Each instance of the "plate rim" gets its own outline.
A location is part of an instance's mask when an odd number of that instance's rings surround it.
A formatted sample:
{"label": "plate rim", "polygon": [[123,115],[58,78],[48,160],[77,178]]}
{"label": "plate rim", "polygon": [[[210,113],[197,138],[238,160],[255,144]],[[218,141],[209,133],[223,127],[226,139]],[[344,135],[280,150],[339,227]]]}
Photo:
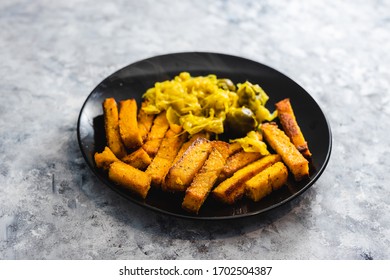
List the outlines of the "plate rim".
{"label": "plate rim", "polygon": [[[213,220],[211,221],[223,220],[240,219],[254,216],[266,213],[288,203],[305,192],[311,187],[313,186],[325,170],[329,162],[332,152],[333,140],[331,127],[328,119],[326,115],[315,99],[299,84],[281,72],[274,68],[252,59],[241,56],[216,52],[209,52],[195,51],[193,52],[182,52],[168,53],[147,57],[133,62],[118,69],[107,76],[97,84],[87,96],[81,107],[77,121],[77,135],[78,145],[82,155],[89,168],[100,181],[102,183],[122,197],[144,208],[170,216],[184,219],[197,220]],[[103,177],[90,163],[82,145],[81,133],[80,129],[82,116],[85,108],[89,100],[95,92],[106,80],[127,68],[147,60],[169,56],[192,55],[196,54],[203,55],[220,56],[229,57],[254,63],[266,68],[288,79],[303,90],[312,100],[318,107],[325,121],[329,136],[328,140],[329,144],[327,148],[325,159],[320,167],[308,183],[307,183],[298,191],[279,202],[262,209],[237,215],[213,216],[201,216],[193,215],[190,213],[187,215],[171,212],[146,203],[143,201],[138,200],[127,193],[120,191],[120,188],[115,188],[109,184],[108,179]]]}

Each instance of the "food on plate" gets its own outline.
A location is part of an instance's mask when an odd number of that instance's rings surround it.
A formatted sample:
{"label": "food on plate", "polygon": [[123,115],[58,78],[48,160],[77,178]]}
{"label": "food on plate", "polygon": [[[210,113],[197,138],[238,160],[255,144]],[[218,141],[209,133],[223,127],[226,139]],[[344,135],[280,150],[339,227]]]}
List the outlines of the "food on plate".
{"label": "food on plate", "polygon": [[262,132],[265,139],[270,146],[282,157],[283,161],[288,167],[294,176],[295,180],[299,181],[309,176],[309,163],[298,150],[283,131],[279,129],[276,123],[264,123],[261,127]]}
{"label": "food on plate", "polygon": [[162,140],[166,132],[169,128],[169,124],[167,120],[165,112],[161,112],[156,116],[154,120],[149,135],[148,133],[147,139],[143,145],[143,149],[153,158],[157,153]]}
{"label": "food on plate", "polygon": [[226,163],[221,173],[220,173],[218,181],[220,182],[227,178],[231,177],[236,171],[257,160],[261,158],[262,156],[260,153],[256,152],[247,152],[243,150],[242,150],[230,156],[226,161]]}
{"label": "food on plate", "polygon": [[246,196],[256,202],[268,195],[273,191],[277,190],[287,183],[288,175],[288,171],[285,165],[281,162],[277,162],[260,172],[245,183],[244,187]]}
{"label": "food on plate", "polygon": [[146,173],[127,164],[119,161],[120,162],[113,162],[110,166],[108,172],[108,176],[110,180],[119,185],[128,189],[132,192],[144,199],[145,199],[147,195],[151,185],[151,178]]}
{"label": "food on plate", "polygon": [[212,148],[211,142],[204,138],[198,138],[193,142],[183,154],[181,158],[171,167],[166,175],[162,184],[162,189],[168,191],[185,191],[190,184],[197,173],[201,168],[206,160]]}
{"label": "food on plate", "polygon": [[[179,126],[175,127],[177,128],[170,129],[166,132],[165,136],[162,140],[161,144],[156,155],[146,170],[146,174],[147,174],[152,178],[152,182],[154,186],[159,187],[170,168],[172,163],[185,140],[187,136],[185,133],[181,133],[183,129]],[[177,126],[173,125],[171,126]]]}
{"label": "food on plate", "polygon": [[199,138],[202,138],[209,139],[210,135],[207,133],[203,132],[199,132],[191,136],[190,137],[181,147],[174,160],[172,164],[173,165],[181,158],[184,153],[192,144],[194,142]]}
{"label": "food on plate", "polygon": [[245,182],[269,166],[281,160],[281,158],[278,154],[266,156],[250,164],[235,172],[232,177],[229,178],[220,183],[211,193],[219,200],[225,203],[230,204],[234,203],[244,195],[245,191]]}
{"label": "food on plate", "polygon": [[280,101],[275,104],[278,114],[279,119],[284,131],[298,150],[302,153],[305,158],[311,158],[311,153],[306,142],[304,137],[298,124],[293,110],[289,98],[287,98]]}
{"label": "food on plate", "polygon": [[107,171],[112,162],[120,161],[114,154],[109,147],[106,146],[104,150],[100,153],[96,152],[94,156],[95,163],[98,169],[99,168],[102,168]]}
{"label": "food on plate", "polygon": [[246,136],[241,138],[238,138],[230,140],[231,144],[232,143],[238,142],[245,152],[257,152],[261,154],[262,155],[268,155],[269,153],[266,143],[263,142],[263,138],[261,134],[257,131],[249,131]]}
{"label": "food on plate", "polygon": [[122,158],[121,160],[126,163],[129,164],[134,167],[141,170],[145,170],[150,164],[152,160],[151,159],[150,157],[142,147],[140,147],[140,148]]}
{"label": "food on plate", "polygon": [[230,142],[229,149],[229,156],[230,156],[242,150],[242,147],[240,143],[236,142]]}
{"label": "food on plate", "polygon": [[121,138],[119,131],[118,113],[118,109],[117,104],[114,98],[108,98],[104,100],[103,105],[104,118],[106,138],[107,140],[107,145],[111,150],[118,158],[123,158],[126,154],[126,150]]}
{"label": "food on plate", "polygon": [[142,139],[138,129],[137,112],[138,112],[137,108],[137,104],[135,99],[126,99],[128,100],[123,100],[119,102],[119,130],[121,138],[124,144],[127,149],[132,149],[137,148],[142,145]]}
{"label": "food on plate", "polygon": [[265,106],[269,98],[265,91],[257,84],[253,84],[248,81],[237,85],[238,87],[237,91],[238,99],[238,105],[242,107],[246,107],[250,109],[255,115],[256,121],[260,124],[265,121],[271,121],[277,117],[277,111],[270,113],[268,109]]}
{"label": "food on plate", "polygon": [[[309,175],[308,159],[311,154],[295,117],[290,101],[286,99],[276,103],[276,110],[272,113],[264,106],[269,98],[260,86],[249,82],[235,84],[229,79],[219,79],[214,75],[192,77],[189,73],[183,72],[171,80],[155,83],[154,87],[147,90],[138,109],[135,99],[119,100],[119,112],[114,98],[107,98],[103,103],[103,108],[107,145],[102,152],[96,152],[94,156],[96,167],[107,173],[110,180],[145,199],[151,187],[166,192],[176,192],[184,196],[180,207],[191,213],[198,214],[207,199],[214,199],[232,205],[244,196],[256,202],[287,184],[290,171],[296,181],[302,180]],[[277,119],[281,122],[282,130],[277,126]]]}
{"label": "food on plate", "polygon": [[[241,84],[237,84],[237,90],[233,83],[227,79],[218,79],[216,75],[212,75],[193,77],[187,72],[182,72],[173,79],[155,83],[154,87],[147,90],[143,98],[148,101],[148,105],[144,107],[144,111],[150,114],[157,114],[163,111],[167,112],[168,121],[182,126],[191,135],[201,131],[219,134],[224,133],[224,122],[228,114],[236,115],[236,111],[244,111],[249,114],[240,114],[240,117],[249,115],[253,120],[253,124],[247,127],[248,131],[243,131],[245,133],[254,128],[254,124],[259,124],[265,120],[271,121],[277,116],[277,112],[270,113],[265,105],[269,98],[259,85],[254,85],[247,81]],[[250,114],[248,110],[252,110]]]}
{"label": "food on plate", "polygon": [[155,115],[153,114],[149,114],[144,111],[143,108],[146,107],[148,102],[144,101],[141,105],[141,108],[138,113],[138,129],[142,140],[145,141],[150,130],[153,124],[153,119],[154,121]]}
{"label": "food on plate", "polygon": [[228,157],[229,147],[228,143],[220,141],[212,141],[212,149],[207,159],[202,167],[199,171],[195,176],[190,186],[186,190],[184,198],[182,204],[183,209],[193,213],[198,213],[199,210],[208,196],[226,162],[226,158]]}
{"label": "food on plate", "polygon": [[254,113],[249,108],[243,107],[237,108],[231,108],[227,114],[224,124],[224,128],[226,132],[232,135],[236,138],[241,137],[247,134],[247,132],[256,129],[258,124]]}

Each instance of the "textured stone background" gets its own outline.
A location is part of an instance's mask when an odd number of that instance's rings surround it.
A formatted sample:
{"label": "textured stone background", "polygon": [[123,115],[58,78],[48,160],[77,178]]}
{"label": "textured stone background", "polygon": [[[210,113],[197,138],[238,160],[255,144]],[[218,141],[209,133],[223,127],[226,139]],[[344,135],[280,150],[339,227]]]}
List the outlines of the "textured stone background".
{"label": "textured stone background", "polygon": [[[271,259],[390,259],[390,176],[388,128],[390,124],[390,6],[388,1],[253,1],[137,1],[119,1],[83,0],[53,1],[1,0],[0,8],[0,259]],[[182,51],[207,51],[227,53],[252,59],[273,67],[295,80],[313,96],[327,115],[333,132],[333,151],[329,164],[322,177],[304,195],[270,214],[231,222],[205,222],[181,220],[155,213],[132,204],[101,184],[87,167],[79,150],[76,134],[77,118],[83,102],[95,86],[114,71],[138,60],[161,54]]]}

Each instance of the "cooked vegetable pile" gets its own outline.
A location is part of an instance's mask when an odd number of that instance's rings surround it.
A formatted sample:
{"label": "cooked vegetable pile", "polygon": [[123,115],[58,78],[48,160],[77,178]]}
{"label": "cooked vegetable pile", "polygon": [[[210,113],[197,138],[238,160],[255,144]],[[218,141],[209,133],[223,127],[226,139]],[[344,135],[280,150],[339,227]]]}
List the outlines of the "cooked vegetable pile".
{"label": "cooked vegetable pile", "polygon": [[170,124],[174,123],[183,126],[183,129],[192,135],[201,131],[205,131],[217,134],[222,134],[226,126],[231,126],[240,129],[244,133],[251,131],[264,121],[272,121],[277,115],[276,111],[271,114],[265,105],[269,98],[268,96],[259,85],[254,85],[247,81],[241,84],[234,85],[230,79],[218,79],[216,75],[192,77],[188,72],[182,72],[173,79],[162,82],[157,82],[154,87],[147,90],[143,97],[149,101],[148,106],[142,109],[149,114],[157,114],[165,110],[167,113],[167,118]]}

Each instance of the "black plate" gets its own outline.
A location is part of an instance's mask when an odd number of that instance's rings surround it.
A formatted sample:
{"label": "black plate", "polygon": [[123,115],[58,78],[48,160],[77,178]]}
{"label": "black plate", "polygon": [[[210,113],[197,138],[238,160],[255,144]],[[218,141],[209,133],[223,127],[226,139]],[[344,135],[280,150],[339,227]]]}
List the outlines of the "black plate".
{"label": "black plate", "polygon": [[[131,201],[150,209],[175,216],[198,219],[229,219],[243,217],[262,213],[276,208],[301,194],[311,186],[320,176],[324,170],[330,157],[332,140],[330,128],[325,116],[316,102],[305,90],[292,80],[279,72],[262,64],[247,59],[223,54],[191,52],[185,53],[170,54],[149,58],[129,65],[111,75],[101,82],[90,94],[82,107],[78,121],[78,140],[81,151],[88,165],[96,175],[100,179],[109,187]],[[124,189],[120,188],[109,181],[104,173],[97,169],[94,163],[93,156],[96,151],[100,152],[104,149],[105,141],[102,107],[103,100],[108,97],[114,97],[117,101],[134,97],[140,103],[142,95],[148,88],[153,87],[155,82],[170,79],[182,71],[190,72],[192,76],[214,74],[221,78],[229,78],[235,83],[248,81],[259,84],[271,98],[266,105],[272,112],[275,108],[274,103],[289,96],[299,124],[304,134],[313,155],[312,158],[310,179],[299,182],[290,181],[287,185],[264,199],[256,203],[244,198],[233,206],[223,205],[208,198],[197,216],[190,214],[181,209],[182,194],[173,195],[152,189],[144,201]]]}

